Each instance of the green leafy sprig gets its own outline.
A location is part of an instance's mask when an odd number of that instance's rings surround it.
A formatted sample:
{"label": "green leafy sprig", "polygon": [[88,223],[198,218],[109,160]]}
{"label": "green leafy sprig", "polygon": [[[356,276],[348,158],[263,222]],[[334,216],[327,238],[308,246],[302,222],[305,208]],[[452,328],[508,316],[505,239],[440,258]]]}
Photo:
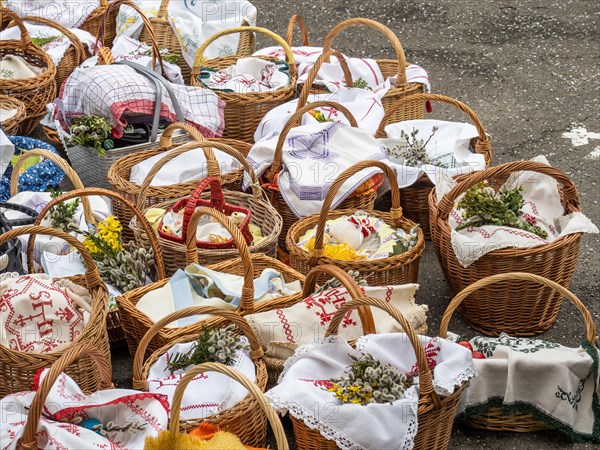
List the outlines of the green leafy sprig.
{"label": "green leafy sprig", "polygon": [[406,144],[399,144],[392,148],[384,148],[385,153],[389,156],[394,158],[403,159],[405,165],[413,167],[418,167],[424,164],[433,165],[444,168],[448,168],[446,164],[436,158],[430,158],[427,152],[427,146],[439,128],[433,125],[431,134],[427,140],[418,139],[419,130],[415,129],[409,135],[403,129],[401,132],[401,139],[405,140]]}
{"label": "green leafy sprig", "polygon": [[359,79],[354,80],[353,85],[354,88],[366,89],[367,90],[372,90],[372,89],[368,84],[368,82],[361,77],[357,78]]}
{"label": "green leafy sprig", "polygon": [[93,153],[99,156],[105,156],[106,151],[114,148],[114,142],[112,139],[112,126],[103,118],[91,115],[74,118],[70,127],[70,136],[66,141],[66,147],[80,146],[92,148]]}
{"label": "green leafy sprig", "polygon": [[[77,198],[69,202],[61,202],[52,208],[49,213],[49,218],[51,226],[66,232],[69,232],[70,227],[75,226],[74,217],[81,200]],[[51,198],[55,199],[63,193],[59,190],[54,188],[50,188]]]}

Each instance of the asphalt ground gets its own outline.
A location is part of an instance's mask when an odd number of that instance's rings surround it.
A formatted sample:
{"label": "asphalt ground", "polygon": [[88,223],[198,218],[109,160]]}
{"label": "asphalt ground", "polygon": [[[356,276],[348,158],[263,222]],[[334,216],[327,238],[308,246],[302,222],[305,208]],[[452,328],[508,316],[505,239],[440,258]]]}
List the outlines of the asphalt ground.
{"label": "asphalt ground", "polygon": [[[580,123],[590,132],[600,133],[600,6],[596,0],[496,1],[473,0],[391,1],[305,1],[288,2],[253,0],[259,11],[257,23],[285,36],[288,17],[297,12],[304,16],[313,41],[320,45],[329,29],[342,20],[353,17],[368,17],[381,22],[391,28],[400,38],[409,61],[420,65],[428,71],[434,92],[452,96],[465,102],[478,114],[492,138],[494,164],[546,155],[550,163],[567,174],[578,187],[582,209],[596,224],[600,224],[598,173],[599,159],[589,155],[600,148],[600,139],[577,146],[562,135]],[[480,431],[463,426],[455,426],[450,445],[450,449],[593,449],[594,445],[573,443],[558,433],[546,432],[526,434]],[[596,324],[600,325],[599,283],[600,265],[598,234],[583,237],[578,266],[571,289],[586,305],[593,315]],[[429,242],[420,268],[418,302],[429,304],[430,332],[435,333],[444,310],[451,297]],[[336,47],[349,55],[382,58],[394,57],[390,47],[378,33],[362,28],[344,31],[336,41]],[[542,337],[571,345],[577,345],[585,335],[582,318],[573,307],[565,304],[554,327]],[[126,352],[115,352],[113,362],[116,385],[131,386],[131,364]],[[442,119],[461,119],[460,114],[434,104],[434,117]],[[467,335],[472,332],[457,315],[451,328]],[[292,428],[287,427],[289,439],[293,442]],[[259,44],[272,45],[261,38]]]}

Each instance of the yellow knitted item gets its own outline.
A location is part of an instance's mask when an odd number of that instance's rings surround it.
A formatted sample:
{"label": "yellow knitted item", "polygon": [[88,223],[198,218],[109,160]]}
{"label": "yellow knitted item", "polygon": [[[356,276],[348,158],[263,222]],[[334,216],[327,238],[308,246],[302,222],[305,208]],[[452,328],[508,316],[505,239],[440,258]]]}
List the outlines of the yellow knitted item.
{"label": "yellow knitted item", "polygon": [[178,433],[175,437],[170,432],[166,431],[160,434],[157,438],[150,437],[146,438],[144,450],[246,450],[246,448],[236,436],[230,433],[220,431],[215,433],[214,437],[208,440],[203,439],[187,434]]}

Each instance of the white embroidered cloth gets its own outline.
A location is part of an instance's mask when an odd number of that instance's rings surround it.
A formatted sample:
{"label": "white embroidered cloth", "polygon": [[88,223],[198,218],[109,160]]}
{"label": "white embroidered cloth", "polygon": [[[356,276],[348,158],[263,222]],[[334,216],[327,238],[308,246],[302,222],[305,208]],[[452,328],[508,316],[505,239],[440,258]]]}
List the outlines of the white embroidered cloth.
{"label": "white embroidered cloth", "polygon": [[[387,162],[374,137],[367,131],[336,122],[325,122],[293,128],[288,134],[283,147],[283,168],[278,178],[278,187],[287,204],[297,217],[303,217],[319,213],[324,199],[337,176],[354,164],[364,160],[380,160]],[[273,162],[277,140],[277,136],[261,140],[254,144],[247,158],[259,177]],[[334,209],[366,181],[381,171],[375,167],[358,172],[346,181],[336,195],[332,207]],[[245,176],[245,186],[250,182]]]}
{"label": "white embroidered cloth", "polygon": [[[390,166],[394,168],[397,174],[397,180],[400,188],[411,186],[424,174],[435,184],[439,174],[445,174],[450,177],[485,169],[485,159],[483,155],[471,152],[470,147],[470,141],[478,136],[477,130],[472,124],[424,119],[426,120],[408,120],[388,125],[384,128],[389,138],[378,139],[384,152],[388,155]],[[432,134],[432,130],[434,126],[438,129],[426,146],[428,157],[446,163],[446,167],[429,164],[424,164],[418,167],[406,165],[404,159],[389,154],[386,149],[393,149],[398,145],[406,149],[406,140],[400,137],[403,130],[409,137],[414,130],[419,131],[415,139],[426,141]]]}
{"label": "white embroidered cloth", "polygon": [[[248,395],[248,391],[239,383],[226,375],[215,372],[206,372],[195,377],[186,388],[181,405],[181,420],[200,419],[230,409],[241,401]],[[192,349],[194,342],[175,344],[167,353],[164,353],[149,370],[148,379],[148,392],[166,395],[170,406],[177,386],[185,374],[185,370],[179,370],[172,372],[168,369],[168,358],[178,353],[186,353]],[[231,367],[239,371],[253,382],[256,382],[256,369],[247,349],[237,351]],[[242,345],[249,346],[247,338],[243,336],[240,338]]]}
{"label": "white embroidered cloth", "polygon": [[475,359],[474,362],[478,375],[462,395],[459,411],[467,415],[482,414],[494,406],[502,406],[522,412],[533,412],[542,417],[549,427],[558,429],[569,434],[576,434],[582,437],[600,439],[600,429],[594,429],[594,425],[600,418],[599,385],[598,362],[600,358],[600,351],[586,342],[578,348],[570,348],[551,342],[537,339],[521,338],[513,338],[504,333],[497,338],[478,336],[471,340],[474,350],[483,352],[487,359]]}
{"label": "white embroidered cloth", "polygon": [[[251,25],[256,25],[257,10],[250,2],[243,0],[171,0],[168,7],[168,14],[170,22],[177,35],[185,59],[189,66],[193,67],[197,49],[210,37],[223,30],[241,25],[245,22]],[[139,38],[143,23],[136,12],[125,5],[120,7],[117,23],[117,33]],[[239,41],[239,34],[232,34],[220,38],[208,47],[204,56],[210,59],[218,57],[235,55]],[[158,15],[161,0],[134,0],[148,18],[154,17]]]}
{"label": "white embroidered cloth", "polygon": [[22,0],[9,0],[3,2],[3,6],[12,10],[21,17],[32,16],[46,18],[58,23],[68,28],[79,28],[86,20],[100,5],[100,0],[46,0],[42,1]]}
{"label": "white embroidered cloth", "polygon": [[288,63],[282,62],[274,62],[251,57],[237,59],[235,64],[224,69],[218,70],[207,67],[203,68],[198,78],[203,85],[213,90],[228,92],[244,93],[260,93],[273,92],[290,86],[291,82]]}
{"label": "white embroidered cloth", "polygon": [[[287,361],[277,386],[265,393],[277,411],[283,412],[287,411],[296,418],[303,420],[308,427],[316,429],[325,437],[335,441],[340,448],[353,450],[389,448],[412,449],[418,429],[417,417],[418,405],[418,384],[407,389],[404,397],[392,403],[360,405],[356,404],[343,404],[326,390],[332,385],[329,379],[343,376],[353,362],[349,355],[371,354],[378,361],[392,365],[403,373],[412,371],[416,360],[414,351],[405,333],[372,334],[358,339],[356,349],[351,348],[342,337],[329,338],[321,343],[308,345],[298,348],[294,356]],[[428,361],[433,368],[434,388],[441,395],[447,395],[475,375],[471,353],[465,348],[443,339],[421,336],[421,340],[427,349]]]}
{"label": "white embroidered cloth", "polygon": [[[523,196],[525,203],[522,209],[524,216],[532,217],[538,226],[548,233],[548,238],[544,239],[534,234],[524,230],[501,226],[488,225],[480,227],[471,227],[458,231],[454,229],[464,222],[460,211],[455,208],[451,211],[448,222],[451,229],[451,242],[458,261],[463,267],[467,267],[489,252],[500,249],[512,247],[521,248],[527,248],[552,242],[561,237],[575,233],[599,233],[598,228],[581,212],[564,215],[564,209],[561,203],[557,182],[551,177],[537,172],[525,171],[512,173],[503,187],[511,188],[520,186],[524,188]],[[436,188],[438,201],[457,183],[448,177],[442,176],[443,179],[438,182],[439,192]],[[547,159],[543,156],[539,156],[531,160],[548,164]],[[463,197],[459,196],[458,201]]]}
{"label": "white embroidered cloth", "polygon": [[[106,118],[113,126],[113,134],[117,137],[121,137],[128,118],[146,116],[149,121],[153,118],[156,95],[156,88],[153,82],[130,67],[122,65],[108,65],[76,70],[63,84],[60,97],[56,101],[57,108],[56,117],[67,130],[72,119],[82,115],[94,115]],[[183,86],[171,83],[172,88],[184,114],[186,123],[194,125],[206,138],[221,137],[224,127],[224,102],[213,92],[209,90],[190,86]],[[173,123],[178,121],[175,111],[168,93],[163,89],[161,109],[161,118]]]}
{"label": "white embroidered cloth", "polygon": [[[248,315],[244,317],[252,327],[268,356],[283,359],[290,357],[298,346],[317,342],[323,338],[336,311],[351,298],[346,289],[341,286],[309,297],[291,307]],[[416,305],[414,296],[419,287],[416,283],[407,285],[372,287],[362,287],[363,292],[370,297],[385,300],[402,313],[417,333],[426,334],[428,330],[426,321],[428,308],[426,305]],[[364,334],[357,310],[353,310],[344,317],[338,335],[349,341],[355,340]],[[377,308],[371,308],[377,333],[386,333],[403,332],[402,327],[385,312]]]}
{"label": "white embroidered cloth", "polygon": [[[99,391],[90,395],[84,394],[72,378],[63,373],[58,378],[47,398],[37,430],[37,445],[39,449],[47,450],[60,449],[139,449],[143,448],[146,437],[155,437],[168,426],[168,403],[164,396],[132,390],[114,389]],[[22,438],[29,410],[36,391],[14,393],[0,400],[0,408],[5,418],[0,424],[0,442],[3,450],[16,450],[18,441]],[[88,425],[102,424],[105,429],[110,422],[123,429],[130,424],[138,426],[122,431],[111,431],[104,436],[79,424],[82,417]],[[47,374],[48,368],[41,373],[40,382]]]}
{"label": "white embroidered cloth", "polygon": [[7,54],[0,59],[0,79],[5,79],[9,80],[16,79],[22,79],[33,78],[41,74],[46,71],[46,67],[41,67],[35,66],[19,55],[13,54]]}

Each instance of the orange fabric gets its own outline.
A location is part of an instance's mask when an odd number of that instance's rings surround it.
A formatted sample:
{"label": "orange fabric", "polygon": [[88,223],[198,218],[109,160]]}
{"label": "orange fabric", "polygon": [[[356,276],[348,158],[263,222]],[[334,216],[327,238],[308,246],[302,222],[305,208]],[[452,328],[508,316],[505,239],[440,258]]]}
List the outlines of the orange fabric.
{"label": "orange fabric", "polygon": [[[201,423],[200,425],[189,433],[189,435],[205,440],[209,440],[214,438],[215,434],[221,430],[215,425],[208,423]],[[266,449],[258,448],[247,446],[244,447],[248,450],[268,450]]]}

